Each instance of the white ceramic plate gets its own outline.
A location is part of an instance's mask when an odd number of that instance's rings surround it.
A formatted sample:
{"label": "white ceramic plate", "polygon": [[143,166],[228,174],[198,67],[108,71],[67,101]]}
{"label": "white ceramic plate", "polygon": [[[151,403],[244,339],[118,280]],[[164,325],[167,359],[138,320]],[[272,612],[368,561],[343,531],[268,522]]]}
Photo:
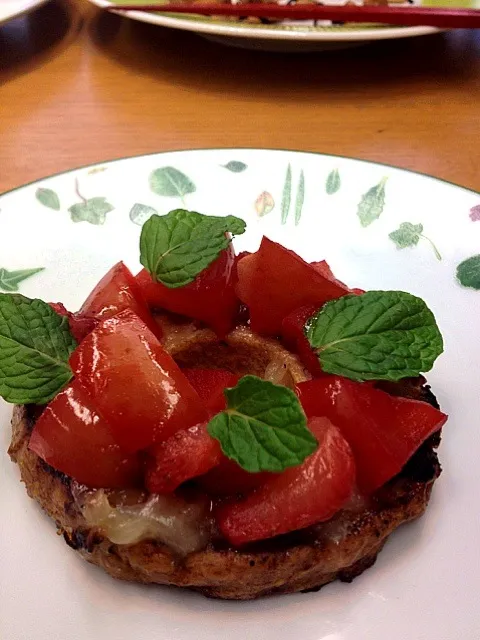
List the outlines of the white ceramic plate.
{"label": "white ceramic plate", "polygon": [[[196,32],[210,39],[232,46],[244,48],[277,51],[308,51],[345,48],[379,40],[402,38],[438,33],[439,29],[425,26],[407,27],[391,27],[377,24],[332,26],[327,22],[319,23],[315,26],[313,21],[294,22],[289,20],[274,24],[251,24],[244,22],[222,20],[190,15],[159,14],[136,11],[121,12],[126,17],[166,27]],[[111,0],[117,4],[145,4],[145,0]],[[465,4],[471,6],[480,0],[443,0],[444,4],[450,2]],[[110,0],[89,0],[100,8],[111,4]],[[419,4],[434,4],[437,0],[425,0]]]}
{"label": "white ceramic plate", "polygon": [[38,7],[46,3],[49,0],[0,0],[0,25],[8,21],[13,18],[33,10]]}
{"label": "white ceramic plate", "polygon": [[[480,300],[480,195],[435,179],[386,166],[330,156],[282,151],[226,149],[167,153],[127,159],[61,174],[0,196],[0,287],[7,291],[18,287],[22,294],[63,302],[74,310],[111,264],[123,258],[132,269],[138,269],[139,225],[155,210],[162,214],[181,205],[213,215],[234,214],[248,221],[247,234],[236,239],[237,250],[256,249],[263,233],[297,251],[308,260],[326,258],[339,278],[361,288],[403,289],[423,297],[434,311],[445,339],[445,351],[428,377],[445,411],[450,414],[440,451],[444,472],[435,486],[429,510],[419,522],[404,526],[392,536],[375,565],[350,584],[333,583],[316,593],[274,597],[250,603],[220,602],[179,589],[146,587],[116,581],[78,557],[55,532],[55,526],[27,496],[17,470],[8,457],[10,407],[0,405],[0,637],[4,640],[274,640],[479,640],[478,595],[480,591],[480,428],[480,340],[477,336]],[[368,192],[371,206],[367,226],[361,227],[356,208]],[[457,265],[474,256],[468,273]],[[326,183],[339,189],[333,193],[326,193]],[[42,267],[37,274],[16,273]],[[150,179],[154,171],[166,180]]]}

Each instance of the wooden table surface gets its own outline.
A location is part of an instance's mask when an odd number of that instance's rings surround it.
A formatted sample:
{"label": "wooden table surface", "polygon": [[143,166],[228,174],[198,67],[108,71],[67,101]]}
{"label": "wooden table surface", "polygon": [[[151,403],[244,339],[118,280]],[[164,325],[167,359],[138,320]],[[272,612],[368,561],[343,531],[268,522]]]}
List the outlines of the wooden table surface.
{"label": "wooden table surface", "polygon": [[62,170],[125,156],[165,150],[216,147],[261,147],[319,151],[384,162],[428,173],[480,191],[480,31],[467,31],[379,43],[356,49],[316,54],[276,54],[244,51],[211,43],[195,35],[161,28],[105,14],[83,0],[55,0],[30,14],[0,26],[0,192]]}

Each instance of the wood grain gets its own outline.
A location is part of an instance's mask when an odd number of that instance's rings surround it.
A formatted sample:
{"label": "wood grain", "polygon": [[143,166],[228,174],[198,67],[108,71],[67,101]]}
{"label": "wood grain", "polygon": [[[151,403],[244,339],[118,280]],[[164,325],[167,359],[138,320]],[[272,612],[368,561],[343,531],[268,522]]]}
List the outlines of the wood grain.
{"label": "wood grain", "polygon": [[84,0],[53,2],[0,28],[0,192],[59,171],[125,156],[165,150],[216,147],[263,147],[318,151],[389,163],[427,173],[480,191],[480,32],[459,31],[433,36],[386,42],[343,51],[311,54],[274,54],[244,51],[213,44],[193,34],[159,28],[101,12]]}

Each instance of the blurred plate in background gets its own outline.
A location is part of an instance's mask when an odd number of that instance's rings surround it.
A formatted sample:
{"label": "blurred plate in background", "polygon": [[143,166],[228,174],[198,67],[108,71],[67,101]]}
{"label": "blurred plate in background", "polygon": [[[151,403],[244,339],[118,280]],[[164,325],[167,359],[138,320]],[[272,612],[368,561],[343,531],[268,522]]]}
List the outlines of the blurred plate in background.
{"label": "blurred plate in background", "polygon": [[49,0],[0,0],[0,25],[16,17],[33,10],[38,7],[46,3]]}

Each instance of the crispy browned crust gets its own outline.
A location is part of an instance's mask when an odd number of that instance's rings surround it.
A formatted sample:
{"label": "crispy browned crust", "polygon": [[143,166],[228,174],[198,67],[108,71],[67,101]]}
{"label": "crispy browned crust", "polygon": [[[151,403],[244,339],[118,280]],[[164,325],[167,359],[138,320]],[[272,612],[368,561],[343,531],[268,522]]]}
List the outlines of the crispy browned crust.
{"label": "crispy browned crust", "polygon": [[425,511],[434,481],[439,473],[439,466],[430,444],[418,452],[416,461],[412,460],[411,474],[399,476],[382,490],[373,506],[353,515],[341,515],[346,525],[346,533],[338,542],[326,535],[322,527],[305,532],[305,541],[287,540],[253,551],[220,550],[210,549],[190,554],[184,558],[178,557],[165,546],[152,541],[146,541],[131,545],[113,545],[98,532],[88,528],[72,497],[70,478],[50,468],[28,449],[30,428],[26,407],[15,407],[12,422],[13,436],[9,454],[18,465],[29,495],[39,503],[49,516],[53,518],[68,544],[90,562],[102,567],[112,576],[120,579],[147,583],[168,584],[195,589],[210,597],[244,600],[276,593],[288,593],[316,589],[336,579],[348,582],[372,565],[389,535],[401,524],[417,518]]}
{"label": "crispy browned crust", "polygon": [[[164,545],[154,541],[144,541],[131,545],[113,544],[97,530],[89,528],[77,506],[72,493],[72,479],[46,465],[38,456],[27,448],[35,413],[29,407],[19,406],[14,409],[12,424],[13,434],[9,454],[18,465],[29,496],[36,500],[54,521],[68,544],[90,562],[101,567],[114,577],[125,580],[185,587],[197,590],[210,597],[245,600],[270,594],[289,593],[316,589],[336,579],[349,582],[373,564],[390,534],[400,525],[421,516],[426,509],[434,481],[441,471],[434,449],[439,439],[433,437],[421,447],[402,472],[375,495],[368,508],[339,514],[334,522],[314,527],[269,541],[246,550],[212,547],[180,557]],[[185,364],[203,366],[198,356],[205,351],[199,348],[195,356],[191,349],[202,341],[213,349],[218,349],[210,335],[203,333],[189,346],[183,341],[176,354]],[[407,383],[403,389],[397,386],[389,391],[435,403],[435,399],[427,387],[418,383]],[[255,343],[249,343],[259,369],[269,357],[259,352]]]}

